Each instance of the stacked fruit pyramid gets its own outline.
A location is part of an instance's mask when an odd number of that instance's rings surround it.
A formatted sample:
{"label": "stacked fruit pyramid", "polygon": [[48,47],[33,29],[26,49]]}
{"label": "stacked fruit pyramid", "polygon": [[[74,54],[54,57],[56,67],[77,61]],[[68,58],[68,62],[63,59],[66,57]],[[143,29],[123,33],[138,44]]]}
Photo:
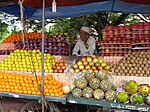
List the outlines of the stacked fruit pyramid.
{"label": "stacked fruit pyramid", "polygon": [[[42,58],[41,60],[42,56],[42,52],[41,54],[40,50],[16,50],[13,52],[6,58],[1,62],[0,63],[0,70],[9,70],[20,71],[31,72],[35,71],[37,72],[41,72]],[[55,65],[54,58],[51,54],[44,54],[44,68],[45,72],[47,72],[52,73],[53,71],[52,67]]]}
{"label": "stacked fruit pyramid", "polygon": [[[22,41],[23,37],[22,39],[22,33],[17,33],[19,34],[13,34],[9,35],[6,39],[4,39],[2,43],[11,43],[15,42]],[[23,35],[28,35],[23,38],[28,38],[26,37],[31,38],[41,38],[42,36],[42,34],[41,33],[31,32]]]}
{"label": "stacked fruit pyramid", "polygon": [[104,71],[101,71],[97,73],[90,72],[86,72],[83,77],[81,77],[76,80],[75,79],[74,85],[75,83],[75,87],[72,91],[72,95],[76,98],[78,98],[83,97],[88,99],[93,98],[97,100],[101,100],[106,99],[108,101],[114,101],[116,92],[115,91],[115,86],[109,81],[108,76],[106,72],[106,71],[102,70]]}
{"label": "stacked fruit pyramid", "polygon": [[85,56],[87,57],[83,57],[80,59],[74,64],[73,64],[69,70],[69,72],[74,73],[83,72],[87,72],[85,71],[91,70],[95,73],[99,73],[97,72],[103,69],[107,71],[109,71],[111,66],[110,65],[110,64],[105,62],[103,58],[104,57],[99,56],[95,57],[97,56]]}
{"label": "stacked fruit pyramid", "polygon": [[115,75],[122,76],[139,76],[144,77],[142,76],[149,77],[150,77],[150,53],[148,52],[138,52],[136,53],[130,53],[126,55],[120,60],[118,64],[113,66],[112,69],[113,70]]}
{"label": "stacked fruit pyramid", "polygon": [[[4,92],[15,93],[24,94],[37,95],[41,95],[41,86],[42,80],[41,76],[37,76],[37,77],[31,75],[19,74],[10,73],[4,72],[0,72],[0,92]],[[44,86],[44,94],[47,96],[61,96],[63,95],[62,88],[62,82],[58,82],[54,79],[53,78],[51,75],[48,75],[44,76],[45,81]]]}
{"label": "stacked fruit pyramid", "polygon": [[138,105],[144,104],[144,98],[145,100],[144,96],[145,97],[150,93],[150,89],[149,85],[145,84],[138,85],[138,83],[136,81],[132,80],[128,81],[126,81],[123,86],[122,89],[123,87],[123,91],[119,91],[116,95],[116,98],[119,103],[128,103],[129,101],[133,104]]}

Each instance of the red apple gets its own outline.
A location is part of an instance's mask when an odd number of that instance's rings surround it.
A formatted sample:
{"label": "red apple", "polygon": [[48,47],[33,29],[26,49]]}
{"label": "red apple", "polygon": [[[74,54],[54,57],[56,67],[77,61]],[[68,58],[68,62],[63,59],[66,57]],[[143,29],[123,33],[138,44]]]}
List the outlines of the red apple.
{"label": "red apple", "polygon": [[64,60],[60,59],[62,60],[58,61],[64,63]]}
{"label": "red apple", "polygon": [[63,62],[60,62],[59,65],[60,66],[62,67],[64,64]]}
{"label": "red apple", "polygon": [[60,68],[58,71],[59,73],[63,73],[63,72]]}
{"label": "red apple", "polygon": [[67,68],[64,66],[62,66],[61,69],[64,70]]}
{"label": "red apple", "polygon": [[54,69],[53,71],[54,73],[58,73],[57,69]]}
{"label": "red apple", "polygon": [[59,70],[60,68],[60,66],[57,66],[56,69]]}

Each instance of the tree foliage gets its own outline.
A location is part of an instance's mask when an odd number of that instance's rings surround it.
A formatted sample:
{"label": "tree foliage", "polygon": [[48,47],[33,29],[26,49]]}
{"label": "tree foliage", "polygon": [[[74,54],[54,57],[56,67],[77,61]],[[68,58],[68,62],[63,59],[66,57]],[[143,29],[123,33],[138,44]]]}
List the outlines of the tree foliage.
{"label": "tree foliage", "polygon": [[102,29],[106,26],[113,25],[111,26],[125,25],[129,25],[137,23],[142,19],[138,18],[136,14],[129,14],[119,13],[103,12],[99,12],[95,14],[90,14],[78,17],[75,17],[63,19],[60,19],[52,20],[56,22],[55,23],[54,25],[49,27],[49,32],[68,32],[73,36],[77,35],[80,28],[84,25],[91,27],[92,29],[93,34],[101,38],[101,33]]}
{"label": "tree foliage", "polygon": [[8,28],[8,23],[7,25],[4,21],[3,23],[0,19],[0,42],[6,37],[7,37],[9,33]]}

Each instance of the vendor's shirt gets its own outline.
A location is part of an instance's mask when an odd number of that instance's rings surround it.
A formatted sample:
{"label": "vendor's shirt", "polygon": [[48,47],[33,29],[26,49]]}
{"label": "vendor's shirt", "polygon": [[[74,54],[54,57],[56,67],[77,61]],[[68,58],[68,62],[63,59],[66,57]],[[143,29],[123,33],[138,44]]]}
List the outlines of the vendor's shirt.
{"label": "vendor's shirt", "polygon": [[[80,39],[78,40],[73,50],[73,54],[72,52],[73,56],[74,54],[76,55],[80,55],[84,56],[93,55],[96,45],[96,43],[95,38],[94,38],[91,36],[90,36],[87,41],[86,43],[90,46],[89,47],[87,50],[86,48],[83,41]],[[80,54],[77,53],[80,51]]]}

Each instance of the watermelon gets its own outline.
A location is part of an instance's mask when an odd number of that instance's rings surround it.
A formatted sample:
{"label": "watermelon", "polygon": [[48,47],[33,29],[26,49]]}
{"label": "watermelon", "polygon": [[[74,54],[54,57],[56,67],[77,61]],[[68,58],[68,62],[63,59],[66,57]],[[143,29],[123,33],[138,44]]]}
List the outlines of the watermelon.
{"label": "watermelon", "polygon": [[123,91],[122,92],[118,92],[116,96],[117,101],[120,103],[127,103],[129,101],[129,97],[127,93]]}

